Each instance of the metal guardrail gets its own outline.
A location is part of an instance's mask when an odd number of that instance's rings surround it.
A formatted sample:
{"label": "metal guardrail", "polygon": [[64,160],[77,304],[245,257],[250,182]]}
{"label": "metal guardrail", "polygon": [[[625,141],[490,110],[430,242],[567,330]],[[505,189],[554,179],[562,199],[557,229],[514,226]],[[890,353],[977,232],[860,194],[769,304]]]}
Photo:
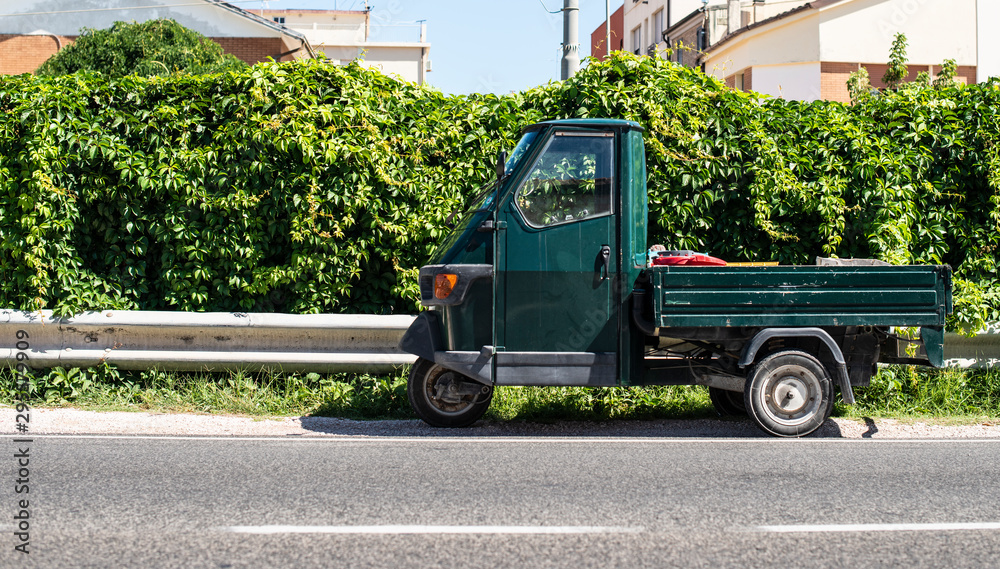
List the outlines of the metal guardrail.
{"label": "metal guardrail", "polygon": [[1000,329],[992,325],[988,330],[982,331],[975,336],[968,337],[950,333],[945,333],[944,346],[945,365],[949,367],[972,368],[977,369],[1000,368]]}
{"label": "metal guardrail", "polygon": [[[122,369],[158,369],[184,371],[260,370],[265,369],[302,372],[385,372],[415,362],[415,357],[400,351],[396,345],[415,317],[409,316],[260,314],[256,313],[211,313],[132,311],[107,311],[87,313],[68,318],[53,318],[51,311],[27,312],[0,309],[0,358],[10,365],[14,364],[18,348],[24,346],[31,368],[74,367],[91,367],[106,361]],[[24,330],[28,336],[18,347],[17,330]]]}
{"label": "metal guardrail", "polygon": [[[152,368],[181,371],[208,371],[276,369],[291,372],[386,372],[414,362],[416,358],[397,349],[398,342],[415,317],[404,315],[315,315],[130,311],[107,311],[87,313],[69,318],[53,318],[51,311],[27,312],[0,309],[0,360],[12,366],[19,351],[26,353],[32,368],[73,367],[92,367],[106,361],[122,369],[139,370]],[[966,368],[1000,367],[1000,327],[992,327],[975,337],[945,334],[945,357],[947,365]],[[18,330],[24,330],[28,336],[18,347]]]}

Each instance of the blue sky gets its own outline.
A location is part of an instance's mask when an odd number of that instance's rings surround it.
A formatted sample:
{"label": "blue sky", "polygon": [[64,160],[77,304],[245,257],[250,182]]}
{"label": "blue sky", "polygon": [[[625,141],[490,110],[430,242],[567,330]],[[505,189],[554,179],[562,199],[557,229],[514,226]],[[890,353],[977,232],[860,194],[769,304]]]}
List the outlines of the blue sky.
{"label": "blue sky", "polygon": [[[459,94],[490,92],[501,94],[524,90],[559,78],[562,35],[562,15],[548,13],[562,8],[563,0],[369,0],[374,20],[379,23],[401,24],[427,20],[427,40],[431,43],[430,56],[434,69],[428,76],[428,83],[446,93]],[[605,18],[605,0],[579,0],[581,56],[590,54],[590,34]],[[364,9],[364,0],[269,0],[266,5],[273,9]],[[239,4],[246,9],[260,8],[259,3]],[[611,0],[611,11],[621,6],[621,0]]]}

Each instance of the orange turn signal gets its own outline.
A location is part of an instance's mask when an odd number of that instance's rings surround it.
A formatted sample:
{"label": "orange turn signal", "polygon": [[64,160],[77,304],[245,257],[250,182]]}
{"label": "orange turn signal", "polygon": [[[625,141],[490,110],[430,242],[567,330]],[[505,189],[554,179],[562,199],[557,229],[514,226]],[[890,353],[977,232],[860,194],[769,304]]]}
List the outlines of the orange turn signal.
{"label": "orange turn signal", "polygon": [[437,274],[435,277],[435,281],[434,294],[436,299],[445,299],[450,295],[456,284],[458,279],[458,275],[452,274]]}

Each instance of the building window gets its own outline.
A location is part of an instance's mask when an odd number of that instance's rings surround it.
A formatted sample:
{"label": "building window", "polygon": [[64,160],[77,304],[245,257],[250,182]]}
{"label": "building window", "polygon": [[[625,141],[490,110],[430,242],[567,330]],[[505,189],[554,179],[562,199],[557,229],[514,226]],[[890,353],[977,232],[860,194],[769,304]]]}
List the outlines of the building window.
{"label": "building window", "polygon": [[744,91],[744,73],[740,73],[735,75],[735,89],[739,91]]}
{"label": "building window", "polygon": [[678,45],[675,50],[676,56],[676,61],[678,65],[684,65],[683,60],[683,54],[684,50],[683,45]]}
{"label": "building window", "polygon": [[631,34],[632,38],[632,48],[633,52],[637,55],[641,54],[642,44],[642,40],[641,25],[633,29]]}
{"label": "building window", "polygon": [[660,43],[664,29],[663,20],[664,13],[662,9],[654,14],[652,18],[653,25],[652,30],[652,36],[650,43]]}
{"label": "building window", "polygon": [[285,24],[285,17],[273,17],[273,21],[280,24]]}

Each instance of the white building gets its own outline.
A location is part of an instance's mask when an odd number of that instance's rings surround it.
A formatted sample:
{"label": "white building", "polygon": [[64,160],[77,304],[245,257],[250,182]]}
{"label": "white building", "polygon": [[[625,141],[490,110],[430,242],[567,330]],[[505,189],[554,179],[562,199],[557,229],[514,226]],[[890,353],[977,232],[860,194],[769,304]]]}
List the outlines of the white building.
{"label": "white building", "polygon": [[667,47],[673,48],[672,58],[688,66],[698,66],[736,88],[805,101],[821,99],[849,101],[846,82],[850,73],[866,66],[874,85],[880,86],[895,33],[905,33],[909,43],[908,56],[911,81],[922,70],[936,75],[945,59],[957,60],[959,80],[970,84],[1000,74],[1000,39],[985,32],[989,24],[1000,19],[1000,2],[993,0],[734,0],[625,0],[625,49],[638,53],[664,53]]}
{"label": "white building", "polygon": [[667,47],[662,33],[704,6],[702,0],[625,0],[624,5],[625,10],[624,19],[625,49],[637,54],[644,54],[651,53],[657,49],[663,50]]}
{"label": "white building", "polygon": [[265,10],[254,10],[259,15],[304,35],[316,51],[322,53],[335,63],[346,64],[359,58],[363,65],[381,70],[384,74],[397,75],[407,81],[422,84],[431,68],[429,57],[430,44],[426,40],[426,23],[392,25],[373,22],[369,11],[310,10],[299,9]]}

